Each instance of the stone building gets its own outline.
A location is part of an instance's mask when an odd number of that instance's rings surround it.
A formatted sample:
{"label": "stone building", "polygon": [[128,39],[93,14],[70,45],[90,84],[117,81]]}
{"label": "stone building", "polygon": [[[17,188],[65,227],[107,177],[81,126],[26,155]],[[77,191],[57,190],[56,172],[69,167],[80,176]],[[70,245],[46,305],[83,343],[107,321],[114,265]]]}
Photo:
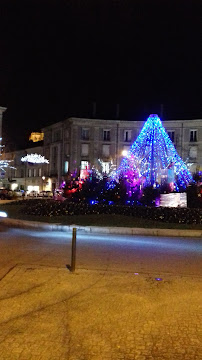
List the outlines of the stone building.
{"label": "stone building", "polygon": [[[41,130],[44,132],[44,153],[46,158],[50,160],[49,172],[46,176],[52,178],[52,186],[56,187],[64,180],[66,180],[69,174],[74,176],[79,175],[81,170],[94,167],[107,173],[112,165],[118,167],[123,157],[123,151],[128,151],[130,147],[139,134],[145,122],[135,121],[111,120],[76,118],[72,117],[65,120],[46,127]],[[188,165],[191,171],[194,172],[198,170],[202,170],[202,119],[196,119],[192,120],[169,120],[162,122],[176,148],[177,152]]]}
{"label": "stone building", "polygon": [[12,190],[19,189],[31,191],[34,190],[38,192],[44,190],[52,190],[52,183],[50,179],[44,175],[49,172],[48,170],[49,164],[37,163],[27,161],[23,162],[22,159],[28,155],[33,155],[35,154],[43,156],[43,146],[34,147],[2,154],[2,158],[12,162],[9,164],[14,168],[7,168],[5,174],[2,173],[1,180],[1,186]]}
{"label": "stone building", "polygon": [[[44,142],[42,146],[35,147],[4,154],[7,160],[12,159],[16,170],[12,169],[8,170],[5,175],[3,181],[3,185],[15,183],[18,188],[27,189],[52,190],[58,187],[71,176],[75,177],[80,175],[85,169],[94,167],[103,172],[108,173],[111,167],[118,167],[124,155],[124,151],[128,151],[130,147],[139,134],[145,122],[135,121],[76,118],[72,117],[43,128],[44,138]],[[178,153],[181,157],[188,165],[192,173],[198,170],[202,171],[202,119],[195,119],[191,120],[171,120],[163,121],[164,126],[175,146]],[[37,153],[42,155],[49,160],[49,164],[38,164],[22,163],[21,158],[27,153]]]}

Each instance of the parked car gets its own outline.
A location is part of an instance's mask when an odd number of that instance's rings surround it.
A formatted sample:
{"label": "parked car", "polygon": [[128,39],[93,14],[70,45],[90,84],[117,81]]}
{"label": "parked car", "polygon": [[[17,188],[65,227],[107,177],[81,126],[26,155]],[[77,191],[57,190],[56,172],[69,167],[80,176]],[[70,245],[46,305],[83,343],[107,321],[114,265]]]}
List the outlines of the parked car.
{"label": "parked car", "polygon": [[27,195],[29,197],[37,197],[38,196],[38,192],[34,190],[30,191]]}
{"label": "parked car", "polygon": [[7,200],[11,199],[12,195],[11,196],[11,191],[6,189],[0,189],[0,199],[2,200],[4,200],[9,199]]}
{"label": "parked car", "polygon": [[15,190],[14,192],[13,190],[13,195],[18,197],[22,197],[25,192],[23,191],[25,190]]}
{"label": "parked car", "polygon": [[41,197],[47,197],[45,198],[49,197],[47,198],[52,197],[53,197],[53,193],[50,191],[43,191],[39,192],[38,196]]}

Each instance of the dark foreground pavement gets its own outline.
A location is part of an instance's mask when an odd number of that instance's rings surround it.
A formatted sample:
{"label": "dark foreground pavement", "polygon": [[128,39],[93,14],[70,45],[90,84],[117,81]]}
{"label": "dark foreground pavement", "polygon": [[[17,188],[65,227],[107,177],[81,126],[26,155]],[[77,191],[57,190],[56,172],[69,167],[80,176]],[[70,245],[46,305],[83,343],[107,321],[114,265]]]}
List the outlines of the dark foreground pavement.
{"label": "dark foreground pavement", "polygon": [[166,275],[159,281],[155,279],[155,274],[140,274],[117,272],[80,270],[74,274],[69,273],[66,268],[57,268],[19,265],[14,267],[1,281],[0,294],[0,326],[1,330],[0,339],[0,360],[126,360],[164,360],[202,360],[201,298],[202,284],[201,278]]}
{"label": "dark foreground pavement", "polygon": [[31,231],[11,230],[0,234],[0,360],[153,360],[202,360],[202,308],[202,279],[200,272],[200,239],[190,240],[145,238],[115,239],[106,235],[103,241],[100,235],[96,241],[93,234],[78,237],[78,267],[76,273],[69,273],[64,261],[70,258],[70,233],[68,246],[66,234],[47,233],[43,232],[35,234]]}

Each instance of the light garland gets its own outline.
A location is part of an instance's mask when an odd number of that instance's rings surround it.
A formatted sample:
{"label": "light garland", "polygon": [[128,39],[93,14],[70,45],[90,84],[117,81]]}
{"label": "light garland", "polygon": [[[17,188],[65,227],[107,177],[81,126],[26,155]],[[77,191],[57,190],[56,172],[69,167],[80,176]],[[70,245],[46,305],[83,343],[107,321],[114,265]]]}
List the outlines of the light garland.
{"label": "light garland", "polygon": [[[16,168],[10,165],[9,164],[14,161],[12,160],[7,160],[3,159],[5,160],[0,160],[0,170],[6,172],[5,168],[6,169],[8,168],[16,170]],[[0,156],[2,156],[2,148],[6,147],[4,146],[6,145],[2,145],[0,144]],[[0,138],[0,142],[2,141],[2,138]]]}
{"label": "light garland", "polygon": [[45,157],[39,154],[35,153],[36,154],[28,154],[24,157],[21,158],[22,163],[23,162],[26,162],[38,164],[42,164],[45,163],[49,164],[49,160],[45,159]]}
{"label": "light garland", "polygon": [[14,160],[0,160],[0,170],[5,171],[6,168],[15,169],[16,171],[16,168],[12,166],[8,165]]}
{"label": "light garland", "polygon": [[126,157],[122,161],[116,173],[112,179],[117,181],[120,176],[127,177],[129,182],[133,182],[140,178],[142,179],[143,186],[153,186],[160,183],[165,172],[169,170],[169,169],[173,171],[173,178],[176,189],[179,190],[178,186],[185,188],[192,180],[191,174],[183,161],[178,154],[173,144],[165,130],[160,119],[156,114],[151,114],[145,123],[138,137],[130,149]]}

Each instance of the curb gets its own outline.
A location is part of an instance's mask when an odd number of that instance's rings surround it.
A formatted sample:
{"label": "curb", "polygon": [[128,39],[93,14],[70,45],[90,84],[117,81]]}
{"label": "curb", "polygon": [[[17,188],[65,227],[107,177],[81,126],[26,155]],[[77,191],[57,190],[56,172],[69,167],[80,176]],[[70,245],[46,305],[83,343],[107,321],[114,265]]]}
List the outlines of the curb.
{"label": "curb", "polygon": [[137,235],[150,236],[185,237],[197,237],[202,238],[202,230],[194,230],[172,229],[160,229],[156,228],[152,229],[146,228],[139,228],[117,227],[109,227],[87,226],[82,226],[74,224],[70,225],[66,225],[45,223],[23,220],[14,219],[6,218],[0,218],[0,225],[8,227],[37,230],[54,231],[72,231],[72,229],[76,227],[78,231],[79,230],[91,233],[115,234],[124,235]]}

